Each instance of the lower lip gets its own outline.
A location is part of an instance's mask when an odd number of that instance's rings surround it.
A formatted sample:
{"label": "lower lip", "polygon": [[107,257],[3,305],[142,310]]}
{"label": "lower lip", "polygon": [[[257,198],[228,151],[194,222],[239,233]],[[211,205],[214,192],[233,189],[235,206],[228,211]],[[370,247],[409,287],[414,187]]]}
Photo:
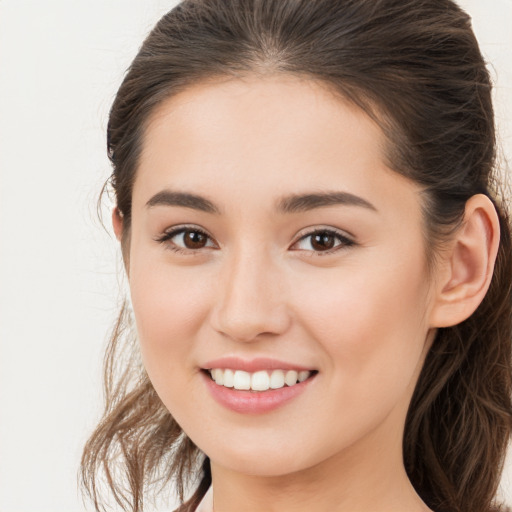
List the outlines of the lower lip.
{"label": "lower lip", "polygon": [[223,406],[237,413],[250,414],[259,414],[269,412],[282,406],[302,394],[316,377],[316,373],[303,382],[277,389],[270,389],[266,391],[253,391],[237,390],[219,385],[214,382],[206,372],[202,372],[207,388],[215,400]]}

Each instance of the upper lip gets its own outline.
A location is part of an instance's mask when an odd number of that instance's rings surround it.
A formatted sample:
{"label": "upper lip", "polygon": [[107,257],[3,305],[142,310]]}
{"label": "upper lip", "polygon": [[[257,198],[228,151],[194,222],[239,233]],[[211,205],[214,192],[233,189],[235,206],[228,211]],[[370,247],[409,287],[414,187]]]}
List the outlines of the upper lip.
{"label": "upper lip", "polygon": [[230,356],[232,357],[223,357],[206,362],[202,367],[204,369],[214,369],[216,368],[223,369],[242,370],[251,373],[263,370],[275,370],[279,369],[284,370],[310,371],[314,370],[313,368],[289,362],[278,360],[273,358],[261,357],[250,359],[246,359]]}

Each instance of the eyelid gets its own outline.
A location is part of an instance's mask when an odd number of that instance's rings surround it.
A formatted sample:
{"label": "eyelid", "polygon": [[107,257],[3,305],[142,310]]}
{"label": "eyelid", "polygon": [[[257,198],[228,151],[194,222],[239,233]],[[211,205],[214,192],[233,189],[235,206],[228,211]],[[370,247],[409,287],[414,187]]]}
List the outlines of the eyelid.
{"label": "eyelid", "polygon": [[[311,253],[311,255],[328,255],[355,245],[357,244],[353,236],[345,231],[329,226],[316,226],[303,229],[298,233],[296,238],[290,248],[292,250],[302,251],[306,253]],[[324,251],[320,251],[301,249],[293,249],[299,242],[310,236],[323,233],[326,233],[334,236],[342,242],[332,248]]]}
{"label": "eyelid", "polygon": [[[164,244],[169,244],[169,249],[179,253],[196,254],[204,249],[209,250],[214,248],[218,248],[218,245],[212,236],[203,228],[197,225],[191,224],[183,224],[170,227],[165,229],[163,233],[153,239],[157,242]],[[181,247],[171,242],[171,239],[180,234],[187,231],[192,231],[200,233],[208,238],[209,241],[213,242],[214,247],[208,246],[198,249],[192,249]]]}
{"label": "eyelid", "polygon": [[[290,247],[290,250],[300,251],[314,255],[327,255],[357,244],[352,235],[347,232],[331,226],[315,226],[302,229],[296,236],[295,240]],[[163,233],[155,238],[155,241],[164,244],[168,244],[169,248],[177,253],[196,254],[204,250],[219,249],[218,245],[214,238],[203,228],[197,225],[191,224],[182,224],[165,229]],[[316,234],[328,234],[334,236],[340,242],[332,248],[323,251],[303,249],[293,249],[297,244],[308,237]],[[206,236],[209,242],[212,242],[213,246],[211,245],[196,249],[191,249],[180,246],[170,241],[172,238],[187,231],[194,231]]]}

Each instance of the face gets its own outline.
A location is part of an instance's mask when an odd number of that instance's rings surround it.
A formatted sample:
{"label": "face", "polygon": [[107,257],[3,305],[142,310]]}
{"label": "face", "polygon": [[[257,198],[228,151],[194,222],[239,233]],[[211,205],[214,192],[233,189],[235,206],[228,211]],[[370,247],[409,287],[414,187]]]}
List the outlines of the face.
{"label": "face", "polygon": [[366,115],[316,82],[281,76],[219,81],[196,85],[166,101],[155,111],[147,127],[134,188],[128,273],[134,310],[144,363],[155,389],[170,412],[193,441],[219,466],[258,475],[285,475],[354,453],[369,453],[372,445],[399,447],[407,408],[431,335],[428,318],[432,309],[419,188],[385,166],[383,133]]}

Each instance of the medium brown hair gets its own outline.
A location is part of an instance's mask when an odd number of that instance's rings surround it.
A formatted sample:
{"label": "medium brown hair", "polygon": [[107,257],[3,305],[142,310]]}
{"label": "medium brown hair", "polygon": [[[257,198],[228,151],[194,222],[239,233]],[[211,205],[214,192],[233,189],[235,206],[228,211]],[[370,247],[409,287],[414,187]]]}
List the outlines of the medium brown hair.
{"label": "medium brown hair", "polygon": [[[449,512],[489,512],[500,508],[492,503],[498,486],[511,426],[512,253],[509,222],[496,173],[495,133],[490,78],[471,27],[469,16],[450,0],[185,0],[160,20],[145,41],[129,69],[113,103],[108,126],[108,153],[113,166],[111,182],[124,226],[123,241],[125,252],[129,243],[132,189],[148,118],[163,100],[198,82],[219,76],[287,73],[319,80],[366,111],[380,125],[388,141],[386,158],[392,169],[422,185],[426,248],[433,265],[437,248],[462,221],[466,201],[474,194],[485,194],[494,202],[500,221],[501,237],[493,279],[484,301],[470,318],[455,327],[440,329],[427,357],[408,411],[403,444],[405,468],[414,487],[430,509]],[[193,511],[211,482],[208,461],[182,431],[157,396],[137,356],[136,342],[128,311],[123,307],[111,338],[105,362],[106,407],[103,418],[86,445],[82,461],[82,481],[98,511],[104,506],[98,480],[102,472],[114,497],[124,510],[141,511],[149,488],[175,482],[182,502],[188,483],[196,489],[181,511]]]}

